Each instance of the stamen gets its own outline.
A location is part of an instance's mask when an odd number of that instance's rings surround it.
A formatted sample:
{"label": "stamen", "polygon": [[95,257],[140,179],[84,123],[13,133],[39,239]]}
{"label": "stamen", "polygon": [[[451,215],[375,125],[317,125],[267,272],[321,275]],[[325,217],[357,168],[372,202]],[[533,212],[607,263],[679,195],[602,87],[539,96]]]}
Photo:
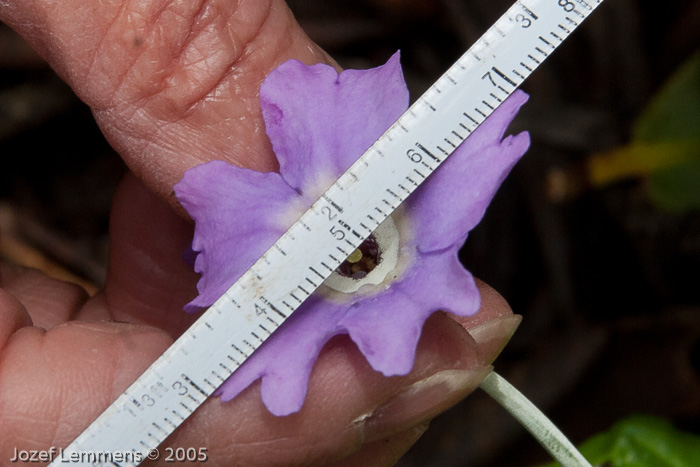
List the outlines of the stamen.
{"label": "stamen", "polygon": [[355,249],[347,259],[346,261],[350,263],[356,263],[362,259],[363,255],[360,249]]}
{"label": "stamen", "polygon": [[382,259],[381,251],[376,237],[372,233],[349,258],[338,267],[336,272],[342,276],[357,279],[362,279],[375,269]]}
{"label": "stamen", "polygon": [[398,263],[399,253],[399,232],[391,215],[349,256],[324,283],[328,287],[334,291],[349,294],[356,292],[365,285],[378,285],[396,276],[395,269]]}

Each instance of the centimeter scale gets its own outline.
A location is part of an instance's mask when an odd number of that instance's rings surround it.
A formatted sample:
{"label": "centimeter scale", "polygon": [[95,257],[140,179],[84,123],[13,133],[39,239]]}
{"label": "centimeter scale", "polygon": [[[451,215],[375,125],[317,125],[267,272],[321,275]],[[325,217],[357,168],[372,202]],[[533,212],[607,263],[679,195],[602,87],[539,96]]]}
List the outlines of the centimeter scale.
{"label": "centimeter scale", "polygon": [[97,465],[136,466],[201,405],[285,320],[451,153],[465,139],[583,22],[603,0],[522,0],[515,3],[371,148],[316,201],[282,237],[91,425],[55,459],[51,465]]}

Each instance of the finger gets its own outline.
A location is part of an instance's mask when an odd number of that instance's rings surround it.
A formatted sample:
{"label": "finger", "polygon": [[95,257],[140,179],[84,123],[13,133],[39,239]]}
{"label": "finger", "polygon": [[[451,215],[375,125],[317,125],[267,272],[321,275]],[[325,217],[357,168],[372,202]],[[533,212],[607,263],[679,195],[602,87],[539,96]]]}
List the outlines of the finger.
{"label": "finger", "polygon": [[[164,200],[154,194],[132,175],[127,175],[120,185],[114,200],[110,225],[110,259],[104,301],[112,319],[152,325],[165,330],[173,337],[177,336],[192,323],[197,316],[186,314],[182,307],[196,295],[197,274],[181,258],[192,237],[192,226],[177,215]],[[87,307],[84,316],[89,316],[94,307]]]}
{"label": "finger", "polygon": [[466,329],[477,344],[481,356],[484,362],[489,363],[493,362],[503,349],[518,327],[522,319],[520,315],[513,315],[511,308],[504,298],[487,284],[477,278],[476,282],[481,298],[481,307],[478,313],[468,317],[461,317],[454,315],[449,315]]}
{"label": "finger", "polygon": [[17,300],[31,317],[34,325],[45,329],[49,329],[70,319],[84,303],[88,298],[87,292],[78,285],[54,279],[34,269],[11,265],[2,263],[0,267],[0,286]]}
{"label": "finger", "polygon": [[302,32],[283,1],[279,0],[187,0],[176,2],[144,1],[86,2],[82,0],[66,0],[61,2],[8,0],[0,10],[3,19],[25,36],[67,81],[84,101],[93,108],[97,120],[106,136],[134,172],[152,189],[175,204],[171,189],[187,168],[212,159],[222,159],[262,171],[274,170],[277,163],[265,134],[258,99],[258,89],[265,76],[278,64],[290,58],[312,63],[331,60]]}
{"label": "finger", "polygon": [[0,287],[0,353],[1,353],[9,338],[15,331],[23,327],[32,326],[32,321],[30,316],[26,309],[17,298]]}
{"label": "finger", "polygon": [[405,432],[365,444],[360,450],[336,462],[331,463],[326,467],[354,467],[358,466],[369,467],[383,467],[394,466],[399,460],[417,441],[428,428],[428,424],[423,424],[410,429]]}
{"label": "finger", "polygon": [[116,323],[89,323],[76,321],[55,327],[48,332],[36,327],[23,327],[13,334],[0,355],[0,458],[3,465],[11,458],[13,449],[26,450],[47,449],[51,446],[65,446],[114,400],[172,341],[166,334],[153,328]]}

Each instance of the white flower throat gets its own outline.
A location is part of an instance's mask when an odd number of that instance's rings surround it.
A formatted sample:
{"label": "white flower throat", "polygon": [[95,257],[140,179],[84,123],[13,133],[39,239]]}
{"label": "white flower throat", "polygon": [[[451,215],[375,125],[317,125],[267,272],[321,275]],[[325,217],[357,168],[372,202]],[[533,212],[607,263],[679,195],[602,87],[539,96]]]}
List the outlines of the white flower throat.
{"label": "white flower throat", "polygon": [[400,239],[400,229],[394,221],[393,216],[390,216],[352,253],[324,283],[329,288],[347,295],[358,291],[363,287],[367,285],[379,286],[386,282],[393,282],[403,269],[399,267]]}

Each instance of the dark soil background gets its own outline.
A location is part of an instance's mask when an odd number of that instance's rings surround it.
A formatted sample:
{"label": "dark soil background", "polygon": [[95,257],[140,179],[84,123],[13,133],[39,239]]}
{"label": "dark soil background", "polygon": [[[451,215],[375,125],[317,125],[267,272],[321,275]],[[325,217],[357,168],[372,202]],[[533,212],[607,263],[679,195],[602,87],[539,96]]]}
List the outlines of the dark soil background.
{"label": "dark soil background", "polygon": [[[513,125],[512,132],[528,129],[533,139],[530,151],[505,183],[480,226],[473,232],[462,253],[465,265],[499,291],[525,320],[495,367],[548,414],[576,442],[605,429],[620,418],[639,412],[661,416],[689,431],[700,432],[700,212],[670,213],[655,207],[648,199],[644,177],[631,177],[603,186],[592,186],[581,168],[589,156],[628,143],[634,118],[673,71],[700,46],[700,2],[691,0],[609,0],[523,85],[532,98]],[[4,166],[0,172],[0,257],[82,283],[93,291],[104,281],[108,216],[112,192],[125,170],[118,156],[108,147],[86,107],[12,31],[0,24],[0,152]],[[416,98],[508,8],[510,0],[289,0],[290,5],[308,34],[348,69],[378,66],[399,48],[412,95]],[[419,443],[398,464],[402,466],[525,466],[548,460],[546,455],[510,417],[479,391],[435,421]]]}

